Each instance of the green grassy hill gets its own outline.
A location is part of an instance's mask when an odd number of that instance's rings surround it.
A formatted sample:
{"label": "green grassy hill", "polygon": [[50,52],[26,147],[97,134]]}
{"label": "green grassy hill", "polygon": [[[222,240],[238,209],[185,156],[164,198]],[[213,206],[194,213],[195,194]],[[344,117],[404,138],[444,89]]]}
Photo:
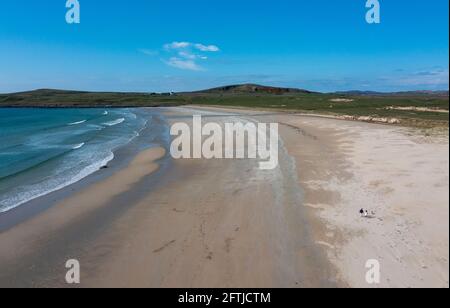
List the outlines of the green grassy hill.
{"label": "green grassy hill", "polygon": [[176,106],[189,104],[240,107],[260,108],[337,115],[382,117],[397,118],[408,125],[427,126],[444,125],[448,126],[449,116],[449,97],[448,92],[413,92],[391,93],[358,92],[336,93],[318,93],[297,89],[270,87],[248,84],[222,87],[203,91],[171,94],[143,93],[84,92],[74,91],[51,90],[47,89],[27,92],[0,95],[0,107],[141,107]]}

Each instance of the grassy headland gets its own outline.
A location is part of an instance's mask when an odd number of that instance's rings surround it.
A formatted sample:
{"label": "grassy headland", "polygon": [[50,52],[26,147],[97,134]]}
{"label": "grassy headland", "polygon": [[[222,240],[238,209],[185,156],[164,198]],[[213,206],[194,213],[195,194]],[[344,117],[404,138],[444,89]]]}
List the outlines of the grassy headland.
{"label": "grassy headland", "polygon": [[449,92],[415,92],[393,93],[356,92],[334,93],[319,93],[296,89],[269,87],[254,85],[236,85],[196,92],[176,93],[125,93],[103,92],[87,92],[52,90],[39,90],[35,91],[0,95],[0,107],[40,107],[44,108],[101,107],[148,107],[189,105],[187,104],[258,108],[331,115],[345,116],[353,118],[366,117],[379,118],[398,119],[403,125],[425,127],[448,126],[449,118]]}

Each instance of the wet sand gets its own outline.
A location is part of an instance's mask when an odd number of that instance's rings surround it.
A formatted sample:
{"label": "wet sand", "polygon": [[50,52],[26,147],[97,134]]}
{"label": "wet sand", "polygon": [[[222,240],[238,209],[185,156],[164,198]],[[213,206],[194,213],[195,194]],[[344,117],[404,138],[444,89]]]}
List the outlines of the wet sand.
{"label": "wet sand", "polygon": [[[411,128],[340,120],[325,117],[286,113],[282,114],[228,109],[229,112],[243,113],[255,116],[261,121],[275,121],[281,124],[280,132],[289,154],[295,158],[299,184],[304,192],[304,204],[311,214],[321,220],[322,224],[314,224],[314,241],[325,249],[329,258],[339,273],[338,279],[353,287],[394,287],[409,288],[449,287],[449,144],[448,129],[430,134]],[[373,259],[380,263],[381,284],[368,284],[366,280],[366,262]],[[368,218],[360,218],[359,211],[362,207],[371,213]],[[207,108],[213,110],[223,111],[223,109]]]}
{"label": "wet sand", "polygon": [[[205,120],[221,123],[235,119],[279,123],[282,140],[279,168],[271,171],[260,170],[255,160],[172,160],[164,172],[157,172],[159,159],[168,151],[159,148],[141,153],[128,166],[74,194],[36,216],[0,233],[0,287],[65,287],[65,261],[76,258],[81,264],[81,287],[344,287],[348,286],[365,287],[366,258],[379,258],[383,265],[382,286],[448,286],[448,193],[448,170],[448,141],[422,143],[393,127],[293,115],[241,110],[190,107],[161,110],[170,122],[191,121],[191,115],[201,113]],[[417,192],[423,192],[417,181],[416,169],[428,172],[420,185],[427,183],[424,198],[410,198]],[[361,204],[377,212],[374,220],[361,219],[357,213]],[[402,148],[392,146],[411,139],[406,160]],[[395,226],[411,228],[398,238]],[[385,171],[387,160],[391,155],[395,155]],[[424,247],[412,246],[412,239]],[[406,180],[397,180],[403,171]],[[400,160],[410,162],[399,167]]]}
{"label": "wet sand", "polygon": [[0,286],[5,287],[52,286],[60,278],[55,276],[70,258],[69,253],[76,255],[83,250],[82,243],[90,237],[92,237],[105,226],[105,221],[110,219],[114,211],[108,212],[108,208],[115,198],[126,192],[134,185],[157,170],[159,166],[155,161],[165,156],[165,148],[153,148],[141,152],[127,167],[122,169],[111,176],[69,197],[53,207],[22,223],[1,233],[0,234]]}

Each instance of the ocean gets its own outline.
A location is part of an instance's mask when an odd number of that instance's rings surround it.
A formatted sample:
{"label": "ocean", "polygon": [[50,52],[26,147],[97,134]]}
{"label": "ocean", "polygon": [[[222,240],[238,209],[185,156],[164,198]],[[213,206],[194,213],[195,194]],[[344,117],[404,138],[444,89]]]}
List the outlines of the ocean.
{"label": "ocean", "polygon": [[0,213],[5,212],[36,198],[61,189],[80,180],[97,171],[110,162],[114,157],[114,151],[135,139],[140,133],[153,119],[148,113],[143,113],[138,110],[130,109],[20,109],[0,108]]}

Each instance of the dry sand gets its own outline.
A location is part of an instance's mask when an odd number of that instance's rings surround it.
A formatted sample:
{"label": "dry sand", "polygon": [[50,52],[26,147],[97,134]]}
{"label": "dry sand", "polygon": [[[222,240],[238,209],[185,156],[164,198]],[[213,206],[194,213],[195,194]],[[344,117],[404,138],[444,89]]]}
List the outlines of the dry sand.
{"label": "dry sand", "polygon": [[[305,190],[304,203],[325,223],[314,231],[315,241],[326,249],[329,257],[340,273],[340,279],[354,287],[449,287],[449,143],[448,130],[439,135],[425,136],[419,131],[400,127],[340,120],[322,117],[287,114],[265,116],[256,112],[237,110],[235,112],[256,115],[260,121],[274,120],[282,124],[281,135],[290,155],[295,158],[300,186]],[[381,267],[381,284],[369,285],[366,281],[366,262],[370,259],[379,260]],[[358,212],[362,208],[375,212],[373,217],[361,218]]]}
{"label": "dry sand", "polygon": [[[280,123],[281,144],[279,169],[262,172],[255,160],[174,160],[164,174],[148,176],[158,168],[154,161],[165,154],[162,148],[141,153],[128,167],[74,195],[36,217],[0,234],[0,286],[65,286],[65,260],[76,258],[81,262],[82,287],[371,287],[364,280],[366,272],[365,264],[368,259],[378,259],[381,264],[381,287],[448,287],[448,185],[448,134],[442,138],[419,138],[417,134],[402,128],[289,114],[274,114],[254,111],[191,107],[163,109],[170,121],[191,121],[191,115],[201,113],[207,121],[276,121]],[[375,212],[374,219],[361,218],[358,213],[361,206]]]}
{"label": "dry sand", "polygon": [[[363,270],[368,259],[379,260],[381,267],[381,283],[373,287],[449,287],[449,151],[448,136],[422,137],[419,132],[403,128],[314,118],[286,118],[286,122],[318,137],[314,143],[320,148],[309,145],[308,149],[292,147],[293,155],[299,158],[299,172],[302,186],[307,190],[305,205],[315,209],[326,224],[326,232],[317,240],[325,246],[331,259],[340,270],[342,279],[354,287],[368,287]],[[360,207],[374,212],[373,217],[362,218],[357,215]],[[309,163],[311,168],[301,167]]]}

